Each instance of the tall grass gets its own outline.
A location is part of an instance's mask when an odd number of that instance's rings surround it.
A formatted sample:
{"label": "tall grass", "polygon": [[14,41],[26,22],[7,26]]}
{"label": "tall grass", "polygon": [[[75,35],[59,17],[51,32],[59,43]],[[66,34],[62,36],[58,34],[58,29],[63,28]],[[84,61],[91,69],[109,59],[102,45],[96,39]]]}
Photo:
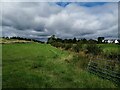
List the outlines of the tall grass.
{"label": "tall grass", "polygon": [[[86,62],[88,61],[87,58],[81,57],[77,57],[72,54],[74,53],[72,53],[58,49],[46,44],[30,43],[28,44],[4,44],[2,48],[3,66],[3,88],[116,88],[116,85],[113,83],[107,80],[102,79],[92,74],[91,74],[84,70],[87,64]],[[66,59],[70,59],[70,61],[66,63]],[[74,57],[69,58],[67,57],[72,56]]]}

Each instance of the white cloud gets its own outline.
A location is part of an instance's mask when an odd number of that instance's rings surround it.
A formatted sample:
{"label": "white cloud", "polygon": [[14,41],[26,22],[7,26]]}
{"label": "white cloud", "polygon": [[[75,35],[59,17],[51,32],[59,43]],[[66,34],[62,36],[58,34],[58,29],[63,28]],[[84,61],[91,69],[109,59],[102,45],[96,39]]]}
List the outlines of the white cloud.
{"label": "white cloud", "polygon": [[[0,0],[3,2],[57,2],[55,1],[60,2],[62,1],[63,2],[88,2],[88,0]],[[94,0],[89,0],[89,2],[119,2],[119,0],[96,0],[98,1]]]}
{"label": "white cloud", "polygon": [[41,38],[46,38],[51,35],[54,34],[59,37],[64,38],[75,38],[73,37],[82,38],[96,38],[99,36],[103,36],[117,38],[118,24],[118,9],[117,3],[105,3],[107,4],[91,7],[87,7],[78,5],[74,3],[72,3],[64,7],[59,6],[54,3],[32,3],[28,2],[30,3],[4,3],[2,7],[3,11],[2,18],[3,24],[2,22],[3,27],[3,31],[2,31],[4,36],[10,36],[14,35],[21,36],[38,38],[43,37]]}

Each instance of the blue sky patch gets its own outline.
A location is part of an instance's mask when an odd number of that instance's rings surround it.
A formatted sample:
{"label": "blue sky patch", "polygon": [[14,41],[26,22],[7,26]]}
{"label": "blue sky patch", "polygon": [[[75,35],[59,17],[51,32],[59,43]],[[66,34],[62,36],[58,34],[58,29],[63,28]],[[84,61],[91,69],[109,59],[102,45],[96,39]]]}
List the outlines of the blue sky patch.
{"label": "blue sky patch", "polygon": [[71,3],[72,2],[56,2],[57,5],[64,7]]}
{"label": "blue sky patch", "polygon": [[108,2],[56,2],[56,4],[60,6],[65,7],[71,3],[76,3],[76,4],[81,6],[92,7],[100,5],[103,5]]}

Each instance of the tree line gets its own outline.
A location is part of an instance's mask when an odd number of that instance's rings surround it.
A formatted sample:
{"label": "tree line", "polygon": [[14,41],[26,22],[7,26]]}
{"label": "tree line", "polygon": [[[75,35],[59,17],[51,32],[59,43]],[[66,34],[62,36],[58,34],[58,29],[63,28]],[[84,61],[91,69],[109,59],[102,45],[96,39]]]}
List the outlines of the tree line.
{"label": "tree line", "polygon": [[[55,35],[53,35],[49,38],[48,39],[47,43],[52,45],[53,46],[57,47],[58,48],[62,48],[66,50],[71,50],[78,53],[79,51],[83,51],[83,50],[87,53],[91,53],[95,55],[96,53],[96,55],[100,53],[101,51],[100,47],[96,45],[98,42],[97,40],[90,39],[88,40],[84,38],[79,40],[78,41],[75,37],[72,39],[66,39],[56,38]],[[88,45],[85,47],[82,45],[84,44]]]}
{"label": "tree line", "polygon": [[98,39],[99,41],[91,39],[88,40],[84,38],[82,39],[77,40],[75,37],[72,39],[66,39],[56,38],[55,35],[53,35],[49,38],[48,39],[47,43],[51,44],[52,43],[57,42],[66,43],[70,43],[74,44],[72,43],[76,44],[75,43],[88,44],[93,44],[102,43],[101,38]]}
{"label": "tree line", "polygon": [[78,53],[81,51],[85,52],[85,53],[90,55],[91,54],[95,56],[97,55],[101,55],[107,57],[109,59],[118,59],[120,62],[119,57],[120,59],[120,54],[116,52],[110,53],[111,54],[107,53],[103,53],[103,49],[98,44],[104,43],[105,45],[105,43],[101,41],[105,38],[103,37],[98,37],[98,40],[88,39],[90,40],[84,39],[86,38],[78,40],[76,38],[70,39],[66,39],[56,38],[55,35],[51,35],[53,36],[49,37],[47,43],[50,44],[55,47],[64,49],[65,50],[70,50],[75,52]]}
{"label": "tree line", "polygon": [[14,39],[21,40],[32,41],[41,43],[45,43],[44,42],[33,39],[29,38],[22,37],[16,36],[14,37],[3,37],[1,38],[8,39]]}

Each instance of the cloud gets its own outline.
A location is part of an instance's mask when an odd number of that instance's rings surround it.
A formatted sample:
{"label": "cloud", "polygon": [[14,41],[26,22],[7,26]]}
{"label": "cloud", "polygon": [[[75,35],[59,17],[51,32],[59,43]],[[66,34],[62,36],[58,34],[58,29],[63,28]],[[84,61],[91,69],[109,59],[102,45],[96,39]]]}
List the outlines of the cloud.
{"label": "cloud", "polygon": [[24,3],[26,2],[19,3],[21,2],[16,2],[12,3],[8,2],[7,3],[3,3],[2,8],[2,30],[3,36],[18,36],[41,39],[45,39],[54,34],[58,37],[63,38],[75,38],[73,37],[80,38],[96,38],[99,36],[103,36],[109,38],[117,38],[118,28],[118,9],[117,3],[107,3],[100,5],[96,5],[93,7],[87,7],[79,4],[73,3],[69,3],[67,6],[63,7],[60,6],[55,3],[47,2],[30,2]]}

